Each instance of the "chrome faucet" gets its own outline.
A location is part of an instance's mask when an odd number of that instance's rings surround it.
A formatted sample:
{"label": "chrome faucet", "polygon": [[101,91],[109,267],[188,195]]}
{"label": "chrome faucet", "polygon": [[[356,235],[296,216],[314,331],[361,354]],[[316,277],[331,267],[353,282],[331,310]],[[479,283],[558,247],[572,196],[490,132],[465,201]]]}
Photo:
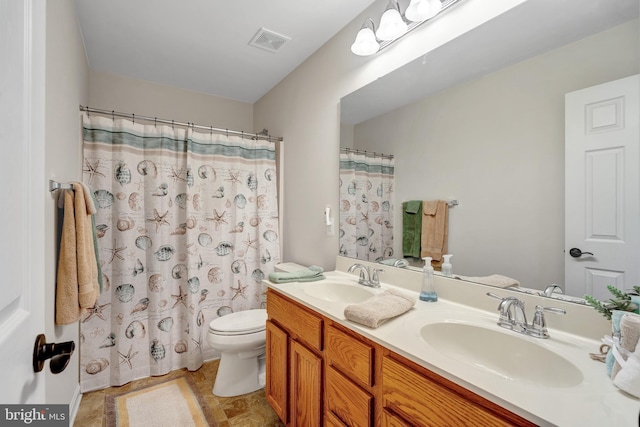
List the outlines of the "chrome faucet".
{"label": "chrome faucet", "polygon": [[516,332],[538,338],[549,338],[549,336],[544,315],[545,312],[556,314],[567,314],[564,309],[552,307],[545,307],[537,305],[533,320],[531,324],[527,323],[524,306],[524,302],[513,296],[503,298],[495,294],[489,292],[487,295],[501,300],[498,309],[500,316],[497,324],[502,327],[512,330]]}
{"label": "chrome faucet", "polygon": [[500,314],[498,325],[515,331],[523,334],[527,328],[527,321],[524,309],[524,302],[513,296],[502,299],[498,307],[498,310]]}
{"label": "chrome faucet", "polygon": [[547,286],[543,292],[539,294],[546,297],[550,297],[555,293],[563,294],[563,290],[559,285],[555,284],[550,284],[552,285]]}
{"label": "chrome faucet", "polygon": [[380,287],[379,278],[379,272],[384,271],[380,269],[374,269],[373,276],[370,272],[368,267],[359,263],[351,265],[347,271],[351,273],[359,269],[360,273],[358,283],[365,286],[374,287]]}

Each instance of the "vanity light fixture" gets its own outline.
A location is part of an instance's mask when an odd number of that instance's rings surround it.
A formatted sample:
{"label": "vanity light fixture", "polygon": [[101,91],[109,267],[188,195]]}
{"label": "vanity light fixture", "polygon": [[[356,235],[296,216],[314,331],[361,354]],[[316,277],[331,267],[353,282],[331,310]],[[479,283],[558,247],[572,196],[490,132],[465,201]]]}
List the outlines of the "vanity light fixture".
{"label": "vanity light fixture", "polygon": [[431,19],[450,6],[460,0],[411,0],[403,17],[400,11],[400,7],[397,0],[390,0],[385,9],[380,19],[379,27],[376,32],[374,21],[370,18],[367,18],[358,32],[355,40],[351,47],[352,53],[361,56],[369,56],[374,54],[416,28],[427,20]]}

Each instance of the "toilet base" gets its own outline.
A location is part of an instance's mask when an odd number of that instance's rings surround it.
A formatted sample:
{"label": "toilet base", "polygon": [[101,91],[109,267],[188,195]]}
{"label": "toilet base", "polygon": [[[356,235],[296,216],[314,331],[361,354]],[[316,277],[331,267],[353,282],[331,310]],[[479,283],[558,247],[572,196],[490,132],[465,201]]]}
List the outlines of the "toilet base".
{"label": "toilet base", "polygon": [[238,353],[222,353],[213,389],[213,394],[220,397],[231,397],[249,393],[265,387],[265,370],[264,347],[263,349],[248,357],[248,352]]}

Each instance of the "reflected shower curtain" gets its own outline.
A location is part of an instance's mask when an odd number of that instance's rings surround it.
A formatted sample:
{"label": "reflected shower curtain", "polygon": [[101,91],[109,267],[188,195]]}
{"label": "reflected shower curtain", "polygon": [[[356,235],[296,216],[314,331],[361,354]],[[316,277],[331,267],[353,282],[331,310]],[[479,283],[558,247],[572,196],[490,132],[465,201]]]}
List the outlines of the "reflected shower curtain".
{"label": "reflected shower curtain", "polygon": [[394,160],[392,156],[358,152],[348,150],[341,150],[340,159],[340,210],[339,251],[340,255],[371,261],[377,261],[393,257]]}
{"label": "reflected shower curtain", "polygon": [[129,121],[83,114],[84,181],[94,193],[97,204],[95,227],[103,276],[103,288],[96,305],[81,315],[81,388],[82,392],[126,383],[137,378],[163,374],[178,368],[198,369],[204,360],[214,355],[206,341],[209,321],[228,313],[265,307],[265,289],[261,282],[272,271],[280,256],[276,186],[275,145],[270,142],[246,139],[168,126],[143,125]]}

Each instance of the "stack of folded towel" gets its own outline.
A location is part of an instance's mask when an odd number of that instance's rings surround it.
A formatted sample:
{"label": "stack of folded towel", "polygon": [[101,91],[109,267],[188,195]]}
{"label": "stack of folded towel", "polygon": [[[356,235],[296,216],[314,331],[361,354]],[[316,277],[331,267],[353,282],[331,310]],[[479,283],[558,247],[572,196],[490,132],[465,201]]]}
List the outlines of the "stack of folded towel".
{"label": "stack of folded towel", "polygon": [[392,289],[388,289],[379,294],[368,299],[360,303],[348,305],[344,310],[344,314],[346,319],[375,329],[390,319],[400,315],[408,311],[415,305],[416,299],[402,292]]}
{"label": "stack of folded towel", "polygon": [[614,384],[620,389],[636,397],[640,397],[640,345],[638,345],[640,338],[640,315],[627,312],[621,315],[620,324],[620,337],[619,342],[614,342],[611,350],[615,359],[612,370],[611,375]]}
{"label": "stack of folded towel", "polygon": [[274,283],[306,282],[316,281],[325,279],[322,267],[312,265],[307,268],[291,272],[274,272],[269,275],[269,280]]}

